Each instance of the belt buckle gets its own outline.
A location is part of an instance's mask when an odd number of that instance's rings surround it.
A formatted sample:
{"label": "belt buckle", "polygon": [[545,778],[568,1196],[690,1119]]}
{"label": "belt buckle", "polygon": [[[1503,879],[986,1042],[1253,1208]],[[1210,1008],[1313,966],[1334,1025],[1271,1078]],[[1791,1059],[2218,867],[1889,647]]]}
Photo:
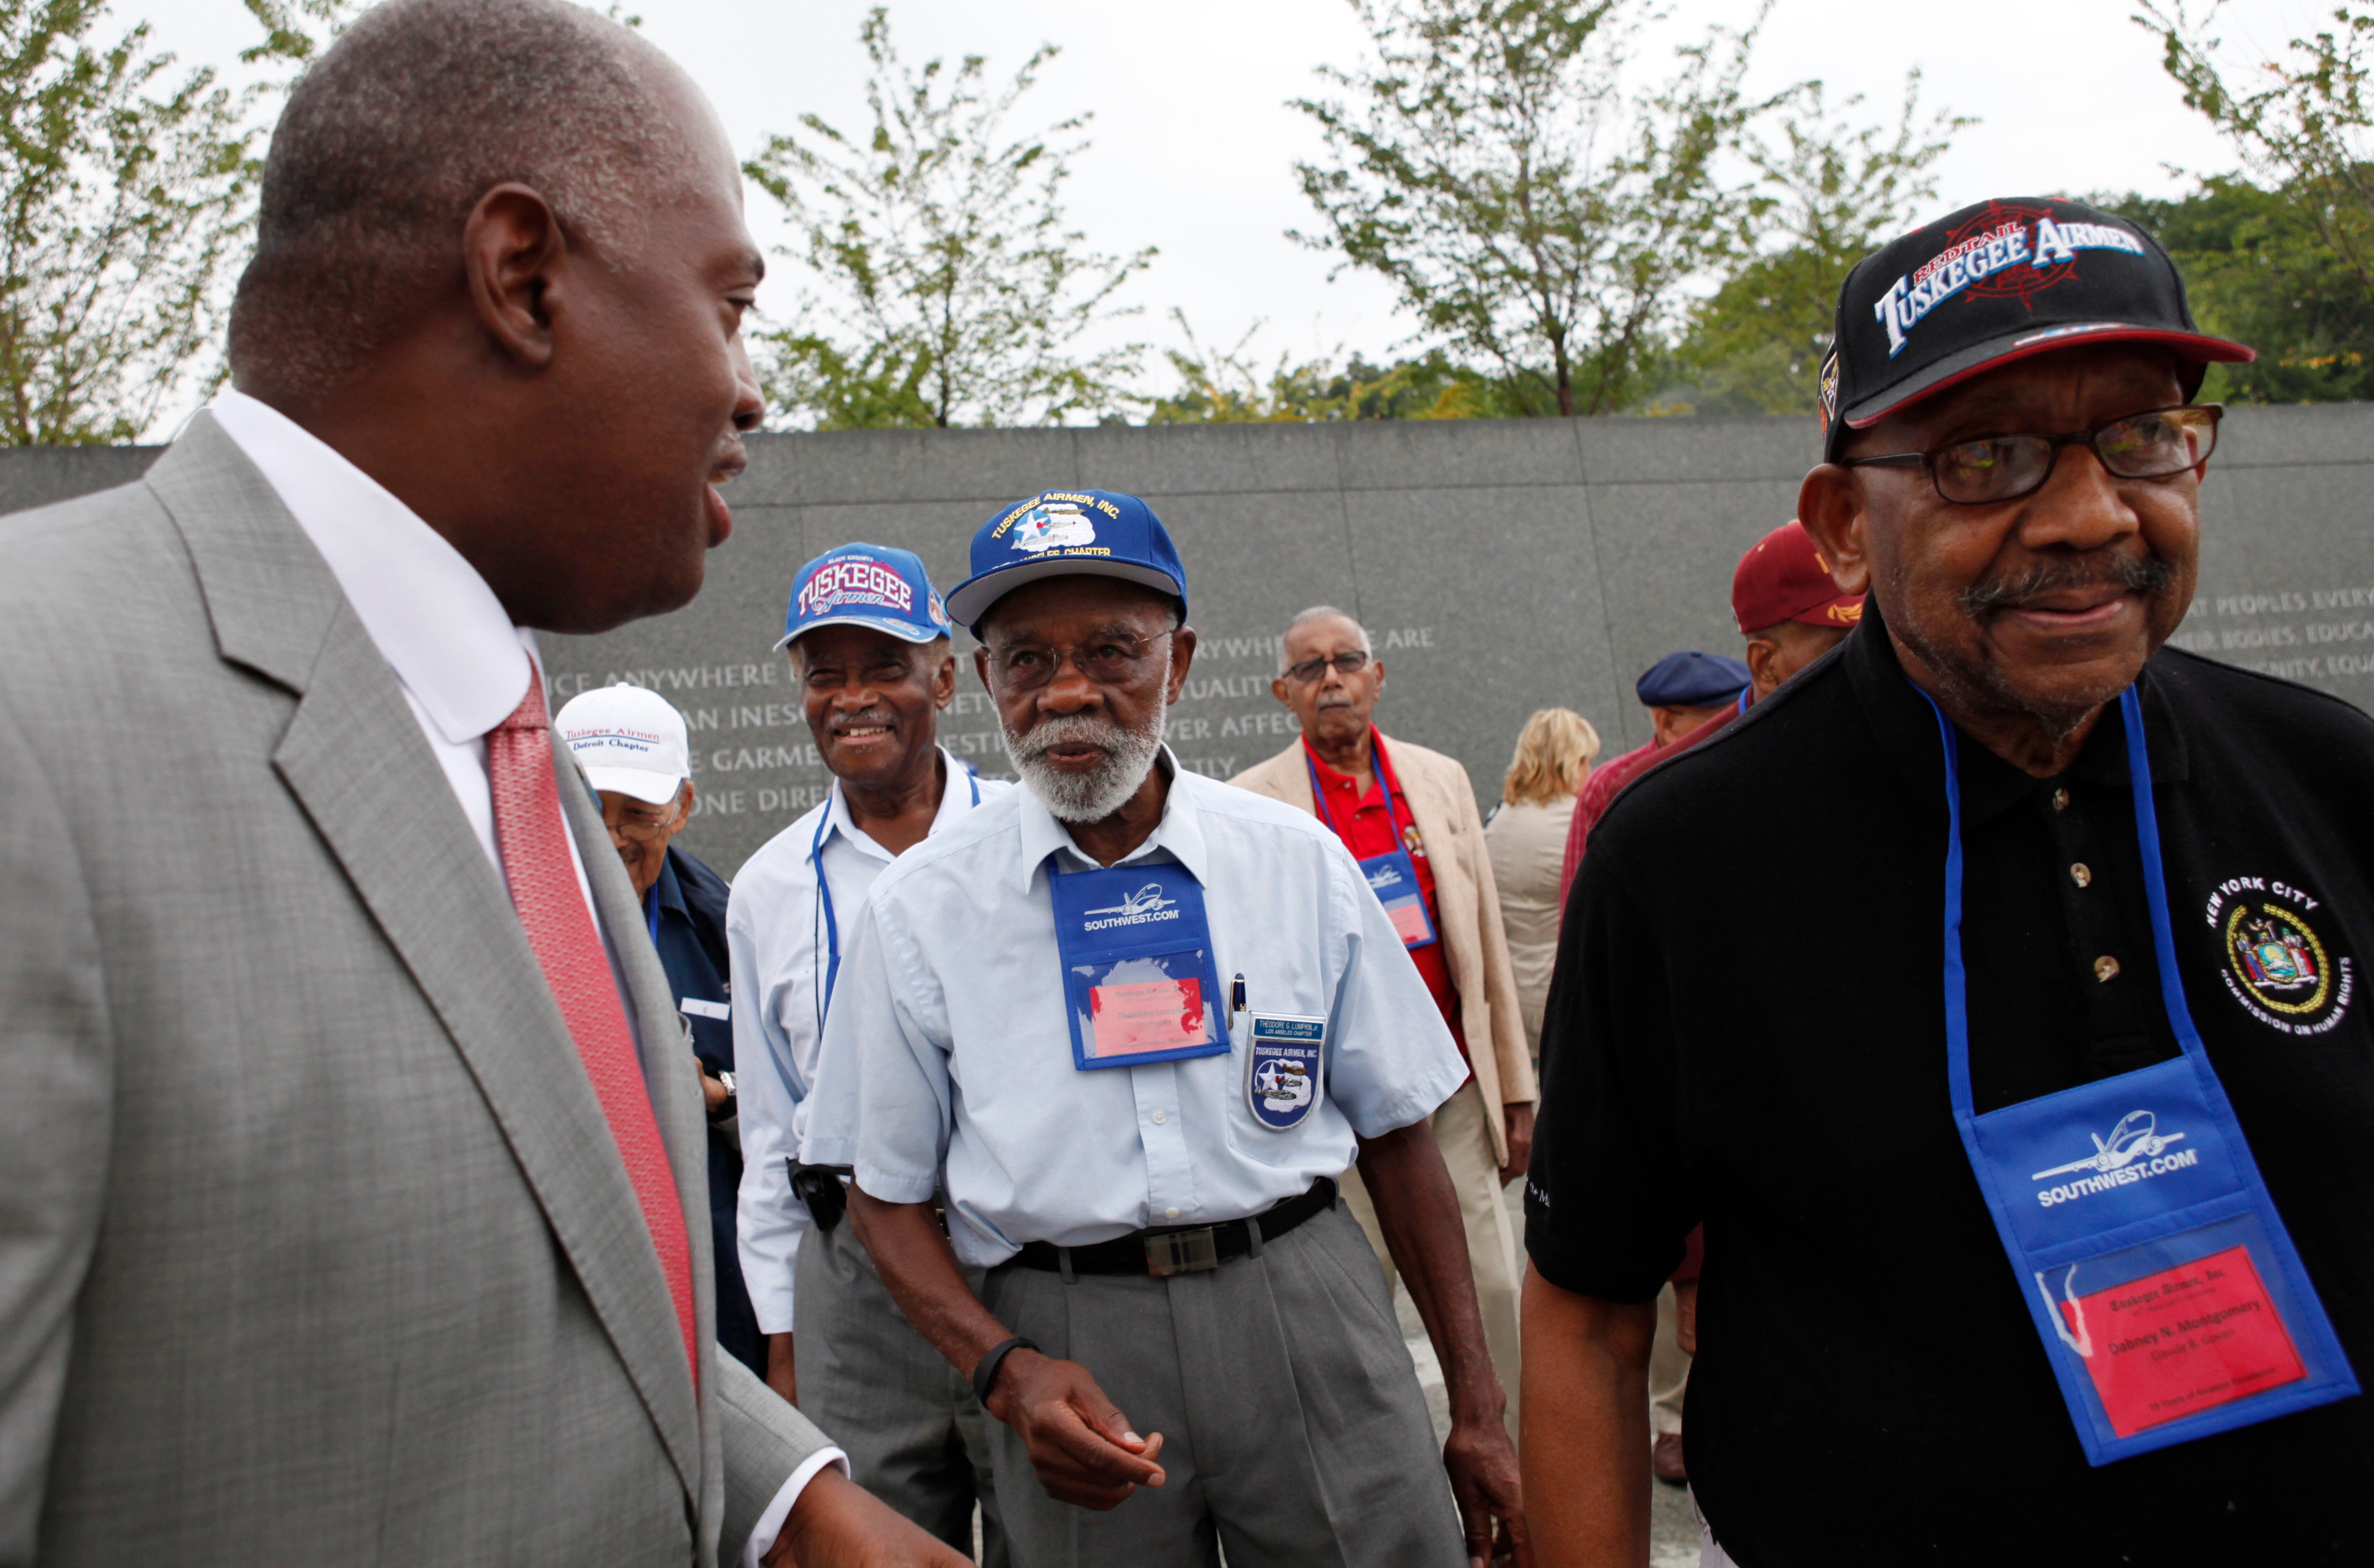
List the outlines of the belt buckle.
{"label": "belt buckle", "polygon": [[1215,1227],[1200,1228],[1147,1234],[1143,1240],[1148,1275],[1162,1279],[1183,1273],[1215,1269],[1219,1267]]}

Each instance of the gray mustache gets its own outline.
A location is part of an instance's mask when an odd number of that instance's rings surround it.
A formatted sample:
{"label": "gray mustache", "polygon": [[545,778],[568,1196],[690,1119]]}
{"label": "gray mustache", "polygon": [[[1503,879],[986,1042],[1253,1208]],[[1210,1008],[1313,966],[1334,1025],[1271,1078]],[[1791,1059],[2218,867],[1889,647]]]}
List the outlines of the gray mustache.
{"label": "gray mustache", "polygon": [[2145,597],[2152,597],[2168,585],[2173,569],[2157,557],[2146,555],[2140,558],[2043,563],[2006,577],[1984,580],[1971,585],[1958,596],[1961,608],[1973,619],[2050,593],[2073,588],[2088,588],[2109,584]]}
{"label": "gray mustache", "polygon": [[1122,728],[1109,718],[1082,713],[1046,717],[1017,740],[1017,748],[1026,758],[1038,759],[1057,744],[1087,743],[1112,752],[1127,737]]}

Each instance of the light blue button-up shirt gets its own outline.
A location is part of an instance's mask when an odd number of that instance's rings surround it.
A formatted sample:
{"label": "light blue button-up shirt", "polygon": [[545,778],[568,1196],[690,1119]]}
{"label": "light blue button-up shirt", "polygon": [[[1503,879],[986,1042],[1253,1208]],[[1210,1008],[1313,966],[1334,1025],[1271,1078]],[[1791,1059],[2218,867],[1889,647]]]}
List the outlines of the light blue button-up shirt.
{"label": "light blue button-up shirt", "polygon": [[[823,802],[772,838],[746,861],[734,880],[727,915],[740,1138],[745,1165],[737,1197],[737,1251],[760,1332],[793,1332],[795,1261],[810,1220],[806,1205],[791,1193],[786,1163],[810,1117],[831,947],[816,871],[820,858],[845,962],[853,924],[876,879],[894,860],[888,851],[854,825],[838,782]],[[930,832],[935,835],[1010,784],[979,778],[942,748],[945,787]],[[819,824],[825,825],[821,853],[816,854]]]}
{"label": "light blue button-up shirt", "polygon": [[[1467,1069],[1403,943],[1341,843],[1309,814],[1180,769],[1165,749],[1171,781],[1162,822],[1122,865],[1173,860],[1202,883],[1219,983],[1244,976],[1247,1013],[1230,1018],[1230,1053],[1133,1067],[1075,1068],[1049,885],[1053,868],[1096,869],[1028,788],[1014,788],[907,853],[881,876],[850,932],[814,1093],[818,1108],[802,1146],[809,1162],[852,1164],[859,1186],[886,1202],[923,1202],[944,1178],[952,1243],[964,1263],[994,1267],[1029,1240],[1081,1246],[1152,1225],[1212,1223],[1252,1215],[1353,1164],[1358,1136],[1377,1137],[1426,1117],[1463,1084]],[[1247,1093],[1246,1034],[1252,1012],[1327,1018],[1321,1099],[1296,1127],[1274,1132],[1255,1119]]]}

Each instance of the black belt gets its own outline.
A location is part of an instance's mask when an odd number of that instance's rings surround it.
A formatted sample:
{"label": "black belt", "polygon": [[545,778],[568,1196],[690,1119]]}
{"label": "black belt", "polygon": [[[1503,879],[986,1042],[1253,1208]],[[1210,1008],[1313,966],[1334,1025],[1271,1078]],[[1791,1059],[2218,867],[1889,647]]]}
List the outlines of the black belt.
{"label": "black belt", "polygon": [[1335,1204],[1337,1188],[1334,1180],[1322,1176],[1304,1194],[1281,1201],[1258,1216],[1205,1226],[1150,1228],[1087,1246],[1061,1247],[1043,1242],[1028,1242],[1009,1263],[1065,1275],[1085,1274],[1164,1277],[1210,1269],[1240,1257],[1259,1256],[1263,1242],[1280,1237]]}
{"label": "black belt", "polygon": [[806,1204],[820,1231],[829,1235],[843,1219],[846,1206],[846,1190],[842,1183],[853,1173],[850,1166],[808,1165],[786,1157],[791,1191]]}

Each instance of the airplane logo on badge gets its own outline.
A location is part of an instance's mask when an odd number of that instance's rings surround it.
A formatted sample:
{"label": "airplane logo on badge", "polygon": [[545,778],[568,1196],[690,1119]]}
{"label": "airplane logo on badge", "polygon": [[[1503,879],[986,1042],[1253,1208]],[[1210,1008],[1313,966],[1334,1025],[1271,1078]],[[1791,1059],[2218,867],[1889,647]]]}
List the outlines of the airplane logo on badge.
{"label": "airplane logo on badge", "polygon": [[1260,1063],[1253,1075],[1252,1092],[1266,1101],[1268,1110],[1277,1114],[1285,1114],[1308,1103],[1312,1096],[1310,1070],[1301,1062],[1267,1060]]}
{"label": "airplane logo on badge", "polygon": [[1399,884],[1403,880],[1397,870],[1390,865],[1381,865],[1369,874],[1368,880],[1372,890],[1383,889]]}
{"label": "airplane logo on badge", "polygon": [[1170,907],[1174,902],[1164,897],[1159,883],[1149,883],[1124,897],[1121,903],[1114,906],[1084,911],[1087,915],[1127,918],[1147,914]]}
{"label": "airplane logo on badge", "polygon": [[2155,1114],[2145,1109],[2129,1113],[2114,1126],[2108,1139],[2088,1134],[2096,1147],[2095,1154],[2035,1174],[2031,1180],[2039,1181],[2080,1172],[2109,1173],[2118,1171],[2140,1160],[2157,1156],[2169,1145],[2185,1138],[2183,1133],[2157,1134]]}

